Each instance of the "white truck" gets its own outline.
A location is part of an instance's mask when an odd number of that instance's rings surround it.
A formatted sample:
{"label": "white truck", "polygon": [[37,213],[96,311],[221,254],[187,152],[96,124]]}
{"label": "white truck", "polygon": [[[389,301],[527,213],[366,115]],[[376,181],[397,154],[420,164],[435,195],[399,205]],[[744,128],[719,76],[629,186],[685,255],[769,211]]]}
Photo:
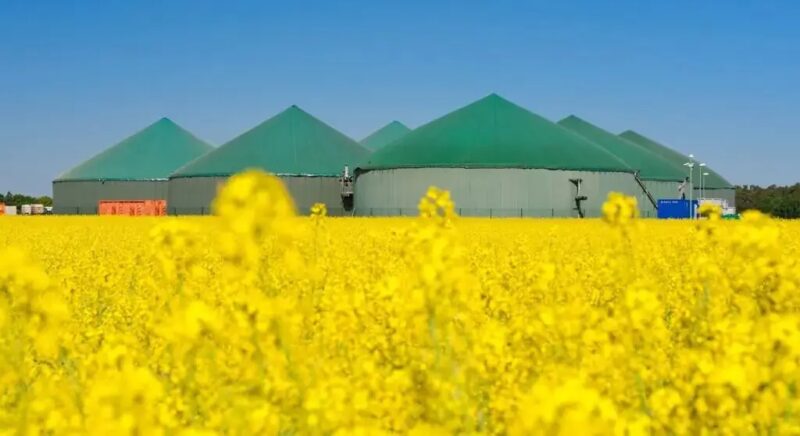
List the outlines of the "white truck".
{"label": "white truck", "polygon": [[736,215],[736,208],[729,205],[727,201],[728,200],[716,198],[700,198],[699,201],[699,205],[708,204],[712,204],[716,205],[722,209],[723,216],[730,215]]}
{"label": "white truck", "polygon": [[22,215],[41,215],[45,213],[45,206],[42,204],[25,204],[20,206],[20,211]]}

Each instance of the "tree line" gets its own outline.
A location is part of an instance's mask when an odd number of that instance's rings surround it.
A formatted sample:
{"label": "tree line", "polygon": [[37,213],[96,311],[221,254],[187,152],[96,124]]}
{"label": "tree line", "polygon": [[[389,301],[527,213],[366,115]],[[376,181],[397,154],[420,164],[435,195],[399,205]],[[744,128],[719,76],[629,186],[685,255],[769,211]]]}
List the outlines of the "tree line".
{"label": "tree line", "polygon": [[0,194],[0,203],[3,203],[8,206],[16,206],[18,207],[24,204],[41,204],[45,206],[52,206],[53,201],[51,197],[47,196],[34,197],[22,194],[12,193],[9,191],[4,196]]}
{"label": "tree line", "polygon": [[736,186],[736,207],[738,211],[742,211],[754,209],[764,212],[776,217],[785,218],[800,218],[800,183],[789,186],[780,186],[772,185],[767,187],[763,187],[752,185]]}

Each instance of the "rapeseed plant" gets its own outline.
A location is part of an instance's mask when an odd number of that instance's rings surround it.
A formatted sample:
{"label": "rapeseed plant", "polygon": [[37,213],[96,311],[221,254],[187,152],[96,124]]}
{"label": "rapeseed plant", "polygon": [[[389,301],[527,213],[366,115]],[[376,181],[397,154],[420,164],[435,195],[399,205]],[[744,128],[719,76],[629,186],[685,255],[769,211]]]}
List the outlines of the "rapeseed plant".
{"label": "rapeseed plant", "polygon": [[635,200],[616,193],[608,197],[602,220],[460,219],[448,192],[434,187],[422,195],[419,218],[329,218],[322,203],[311,208],[311,217],[298,217],[292,200],[278,179],[254,170],[232,177],[214,202],[215,218],[0,217],[0,430],[10,434],[413,434],[723,434],[800,432],[798,385],[800,375],[800,225],[749,212],[738,222],[720,220],[716,208],[703,208],[705,219],[694,222],[640,220]]}

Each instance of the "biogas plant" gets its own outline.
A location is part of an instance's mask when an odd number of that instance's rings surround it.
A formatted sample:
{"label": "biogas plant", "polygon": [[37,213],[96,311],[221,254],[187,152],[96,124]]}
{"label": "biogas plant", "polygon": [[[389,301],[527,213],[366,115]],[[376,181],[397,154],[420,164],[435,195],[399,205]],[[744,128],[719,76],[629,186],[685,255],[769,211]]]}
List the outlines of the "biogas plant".
{"label": "biogas plant", "polygon": [[432,185],[449,190],[460,215],[498,217],[593,217],[601,215],[601,205],[611,191],[636,196],[642,217],[681,216],[680,205],[688,216],[698,200],[713,202],[730,211],[734,208],[734,187],[706,164],[630,129],[617,135],[572,114],[555,123],[493,93],[412,130],[396,120],[358,142],[294,105],[215,149],[165,117],[68,171],[53,180],[54,214],[199,215],[211,214],[211,204],[221,183],[234,174],[254,167],[280,176],[302,213],[316,203],[326,203],[330,215],[363,216],[391,216],[416,215],[419,197]]}

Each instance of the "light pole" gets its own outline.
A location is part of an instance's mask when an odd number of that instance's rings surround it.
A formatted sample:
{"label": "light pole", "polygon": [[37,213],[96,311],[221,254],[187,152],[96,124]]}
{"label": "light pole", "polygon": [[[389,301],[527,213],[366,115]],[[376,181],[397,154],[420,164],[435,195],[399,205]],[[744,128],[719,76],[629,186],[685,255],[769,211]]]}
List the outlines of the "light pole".
{"label": "light pole", "polygon": [[701,194],[703,198],[705,198],[704,193],[705,185],[704,180],[706,175],[707,177],[709,174],[708,172],[704,172],[702,173],[701,186]]}
{"label": "light pole", "polygon": [[694,219],[693,194],[693,169],[695,165],[694,158],[693,154],[689,154],[689,162],[684,163],[684,166],[687,166],[689,170],[689,198],[690,218]]}
{"label": "light pole", "polygon": [[700,196],[697,200],[702,200],[704,197],[704,188],[703,171],[705,166],[706,168],[706,163],[699,163],[699,169],[701,178],[700,189]]}

